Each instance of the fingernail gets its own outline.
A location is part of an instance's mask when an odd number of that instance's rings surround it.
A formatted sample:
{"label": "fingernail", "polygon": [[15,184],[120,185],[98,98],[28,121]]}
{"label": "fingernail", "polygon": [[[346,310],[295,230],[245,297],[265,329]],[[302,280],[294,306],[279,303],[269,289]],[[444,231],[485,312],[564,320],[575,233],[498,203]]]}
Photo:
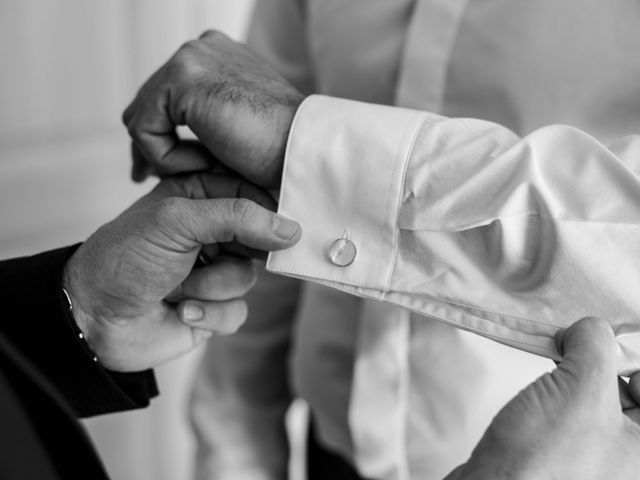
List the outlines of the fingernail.
{"label": "fingernail", "polygon": [[274,214],[273,226],[273,230],[276,235],[283,239],[288,240],[292,239],[297,233],[299,227],[297,223],[293,221],[283,217]]}
{"label": "fingernail", "polygon": [[195,322],[201,320],[204,316],[204,310],[200,306],[195,304],[189,303],[184,306],[183,311],[184,318],[185,322]]}

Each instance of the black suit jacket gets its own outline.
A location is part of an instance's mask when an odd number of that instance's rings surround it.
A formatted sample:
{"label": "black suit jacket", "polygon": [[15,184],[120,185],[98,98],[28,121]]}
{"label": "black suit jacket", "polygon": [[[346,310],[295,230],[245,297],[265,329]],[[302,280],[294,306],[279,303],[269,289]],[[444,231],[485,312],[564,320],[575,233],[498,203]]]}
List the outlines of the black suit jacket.
{"label": "black suit jacket", "polygon": [[76,418],[143,407],[158,393],[152,371],[126,374],[108,371],[94,361],[90,352],[78,337],[62,291],[62,274],[64,265],[77,246],[29,257],[0,262],[0,480],[106,479],[107,475],[86,434]]}

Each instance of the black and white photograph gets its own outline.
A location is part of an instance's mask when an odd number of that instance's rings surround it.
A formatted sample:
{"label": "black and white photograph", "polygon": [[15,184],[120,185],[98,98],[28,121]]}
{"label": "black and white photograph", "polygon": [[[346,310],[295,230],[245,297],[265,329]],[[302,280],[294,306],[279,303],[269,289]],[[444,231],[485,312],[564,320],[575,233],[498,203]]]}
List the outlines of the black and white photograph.
{"label": "black and white photograph", "polygon": [[640,480],[640,0],[0,0],[0,480]]}

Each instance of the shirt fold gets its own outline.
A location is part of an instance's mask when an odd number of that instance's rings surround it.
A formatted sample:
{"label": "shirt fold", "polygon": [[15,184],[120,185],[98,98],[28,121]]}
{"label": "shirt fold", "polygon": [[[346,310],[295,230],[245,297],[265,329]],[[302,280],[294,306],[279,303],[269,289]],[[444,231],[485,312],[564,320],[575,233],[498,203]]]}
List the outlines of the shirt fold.
{"label": "shirt fold", "polygon": [[[301,107],[290,135],[280,201],[280,213],[301,222],[304,237],[293,249],[271,254],[267,267],[275,272],[307,279],[367,298],[383,300],[532,353],[559,359],[553,339],[557,331],[588,315],[608,319],[620,340],[619,374],[628,374],[640,369],[640,315],[640,181],[637,156],[639,135],[617,140],[610,148],[579,129],[562,125],[549,125],[521,138],[503,126],[483,120],[451,118],[411,110],[313,96]],[[336,265],[327,254],[333,241],[346,236],[358,250],[352,265]]]}

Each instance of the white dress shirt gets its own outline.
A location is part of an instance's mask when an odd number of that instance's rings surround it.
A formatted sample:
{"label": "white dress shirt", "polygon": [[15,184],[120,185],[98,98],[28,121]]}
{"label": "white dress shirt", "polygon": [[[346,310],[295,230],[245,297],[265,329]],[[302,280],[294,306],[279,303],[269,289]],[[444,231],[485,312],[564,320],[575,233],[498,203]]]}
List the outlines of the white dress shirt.
{"label": "white dress shirt", "polygon": [[[293,392],[310,402],[321,443],[353,462],[364,477],[379,479],[439,479],[466,458],[495,413],[517,391],[547,369],[550,363],[450,326],[458,327],[533,353],[556,359],[553,333],[586,315],[599,315],[613,323],[620,348],[620,373],[640,369],[640,297],[635,293],[640,285],[640,158],[640,122],[640,4],[623,0],[536,0],[415,0],[260,0],[252,29],[252,46],[306,92],[332,96],[311,96],[300,109],[289,137],[279,211],[301,223],[304,235],[296,247],[270,256],[269,270],[321,284],[300,286],[296,280],[280,278],[271,286],[265,282],[249,301],[253,307],[247,327],[237,337],[212,344],[220,353],[199,376],[195,391],[194,414],[202,441],[201,472],[215,473],[241,465],[246,478],[279,478],[285,449],[277,449],[279,418],[289,398],[282,374],[290,347]],[[287,307],[270,314],[269,305],[287,298]],[[268,317],[279,326],[277,340],[268,326]],[[260,333],[271,332],[272,342],[258,340]],[[246,358],[270,358],[272,362],[247,362]],[[376,301],[347,296],[327,286]],[[341,238],[344,250],[331,250]],[[214,424],[222,418],[234,428]],[[233,362],[235,373],[223,372]]]}

